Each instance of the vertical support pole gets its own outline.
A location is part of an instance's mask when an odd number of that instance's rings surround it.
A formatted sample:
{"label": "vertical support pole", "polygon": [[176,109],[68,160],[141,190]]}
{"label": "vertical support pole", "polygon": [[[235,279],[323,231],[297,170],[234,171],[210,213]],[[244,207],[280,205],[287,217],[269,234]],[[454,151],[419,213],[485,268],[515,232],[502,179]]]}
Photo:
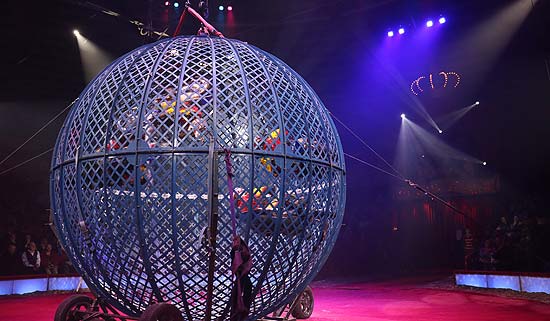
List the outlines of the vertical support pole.
{"label": "vertical support pole", "polygon": [[216,241],[218,221],[218,196],[219,192],[218,177],[218,155],[215,149],[215,141],[214,137],[211,137],[209,148],[208,161],[208,168],[209,172],[208,183],[208,199],[209,203],[208,230],[209,256],[209,261],[208,276],[206,310],[205,321],[211,321],[212,319],[213,296],[215,271],[216,249]]}

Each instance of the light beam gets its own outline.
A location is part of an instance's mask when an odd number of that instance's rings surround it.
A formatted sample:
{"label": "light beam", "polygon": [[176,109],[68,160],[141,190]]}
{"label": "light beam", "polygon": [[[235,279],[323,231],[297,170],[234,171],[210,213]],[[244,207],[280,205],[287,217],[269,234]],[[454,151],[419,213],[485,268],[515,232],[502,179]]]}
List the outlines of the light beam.
{"label": "light beam", "polygon": [[77,30],[74,30],[73,33],[77,39],[78,47],[80,54],[81,61],[84,73],[86,83],[88,83],[113,60],[112,56],[85,37]]}
{"label": "light beam", "polygon": [[479,105],[478,101],[475,102],[475,103],[452,112],[442,117],[439,121],[443,128],[448,129],[451,127],[462,118],[470,111],[475,107]]}

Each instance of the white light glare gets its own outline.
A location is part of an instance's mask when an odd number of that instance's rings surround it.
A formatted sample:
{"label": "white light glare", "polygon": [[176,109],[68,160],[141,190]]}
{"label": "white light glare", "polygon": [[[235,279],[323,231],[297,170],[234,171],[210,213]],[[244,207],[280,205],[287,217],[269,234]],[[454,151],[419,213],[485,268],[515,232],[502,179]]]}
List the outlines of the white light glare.
{"label": "white light glare", "polygon": [[80,34],[78,30],[76,28],[75,30],[74,28],[73,33],[75,36],[80,36]]}
{"label": "white light glare", "polygon": [[403,119],[407,118],[405,117],[407,116],[403,113],[399,116]]}
{"label": "white light glare", "polygon": [[482,164],[484,166],[488,165],[486,164],[488,163],[484,161]]}
{"label": "white light glare", "polygon": [[439,134],[442,134],[444,132],[440,129],[438,129]]}
{"label": "white light glare", "polygon": [[475,105],[479,105],[480,103],[481,102],[477,101],[476,100]]}

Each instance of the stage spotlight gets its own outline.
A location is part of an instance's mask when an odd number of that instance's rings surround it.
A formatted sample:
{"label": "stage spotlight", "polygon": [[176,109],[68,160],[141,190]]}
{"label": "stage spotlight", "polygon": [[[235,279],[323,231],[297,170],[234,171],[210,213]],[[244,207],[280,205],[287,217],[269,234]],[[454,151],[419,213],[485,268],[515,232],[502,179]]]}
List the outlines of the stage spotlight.
{"label": "stage spotlight", "polygon": [[165,6],[169,6],[170,4],[169,0],[168,2],[167,0],[165,3]]}
{"label": "stage spotlight", "polygon": [[403,113],[399,116],[403,119],[407,118],[405,117],[407,116]]}
{"label": "stage spotlight", "polygon": [[405,33],[405,29],[403,28],[399,28],[398,33],[401,35]]}
{"label": "stage spotlight", "polygon": [[444,17],[440,17],[439,19],[439,23],[442,24],[446,23],[446,18]]}
{"label": "stage spotlight", "polygon": [[480,103],[481,102],[477,101],[476,100],[475,105],[479,105]]}
{"label": "stage spotlight", "polygon": [[444,132],[440,129],[438,130],[439,134],[442,134]]}
{"label": "stage spotlight", "polygon": [[228,11],[232,11],[233,9],[233,7],[232,6],[228,6],[227,9]]}
{"label": "stage spotlight", "polygon": [[75,30],[74,28],[73,33],[75,36],[80,36],[80,34],[78,30],[76,28]]}
{"label": "stage spotlight", "polygon": [[432,20],[428,20],[426,23],[426,25],[428,28],[433,26],[434,24]]}
{"label": "stage spotlight", "polygon": [[175,2],[174,5],[175,8],[178,8],[179,7],[179,3],[177,2]]}
{"label": "stage spotlight", "polygon": [[488,163],[484,161],[482,164],[484,165],[482,166],[486,166],[487,164]]}
{"label": "stage spotlight", "polygon": [[222,5],[221,5],[218,7],[219,11],[223,11],[224,10],[224,6]]}
{"label": "stage spotlight", "polygon": [[393,37],[394,36],[394,32],[392,31],[388,31],[387,36],[389,37]]}

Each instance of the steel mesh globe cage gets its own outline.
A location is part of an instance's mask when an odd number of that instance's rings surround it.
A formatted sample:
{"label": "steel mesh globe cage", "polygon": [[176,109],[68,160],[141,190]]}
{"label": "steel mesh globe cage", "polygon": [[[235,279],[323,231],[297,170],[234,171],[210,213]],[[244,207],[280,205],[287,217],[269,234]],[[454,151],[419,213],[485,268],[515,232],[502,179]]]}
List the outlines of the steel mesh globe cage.
{"label": "steel mesh globe cage", "polygon": [[[189,320],[203,319],[207,312],[218,318],[226,313],[231,292],[229,196],[233,194],[236,205],[238,233],[248,242],[254,258],[251,319],[265,314],[284,304],[305,287],[322,265],[335,241],[343,214],[345,191],[345,174],[341,145],[334,125],[320,100],[306,82],[282,61],[257,48],[236,40],[193,36],[172,38],[141,47],[118,59],[95,78],[83,92],[67,118],[56,143],[51,174],[51,198],[57,232],[75,267],[97,294],[108,298],[115,307],[131,315],[137,315],[150,303],[160,301],[173,302]],[[208,180],[217,176],[219,220],[213,272],[205,263],[211,258],[204,243],[209,217],[208,207],[215,200],[208,191]],[[223,148],[230,148],[235,184],[233,193],[228,190]],[[206,293],[209,282],[213,287],[211,311],[206,311]],[[216,161],[208,163],[209,147],[214,138]]]}

